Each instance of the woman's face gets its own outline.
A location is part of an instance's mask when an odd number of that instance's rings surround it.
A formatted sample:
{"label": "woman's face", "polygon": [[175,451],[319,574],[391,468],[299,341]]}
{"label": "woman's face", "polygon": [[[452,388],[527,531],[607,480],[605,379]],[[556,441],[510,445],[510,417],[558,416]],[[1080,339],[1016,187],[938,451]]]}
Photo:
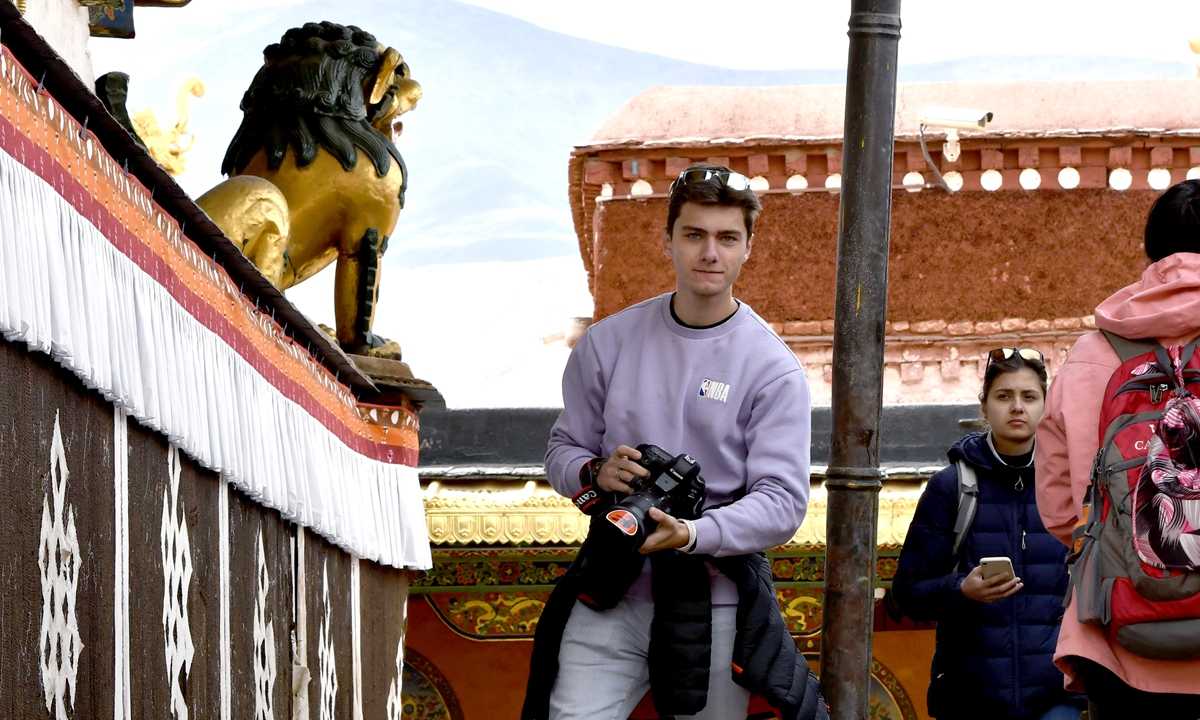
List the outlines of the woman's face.
{"label": "woman's face", "polygon": [[983,411],[995,437],[1012,444],[1022,444],[1033,437],[1044,410],[1045,398],[1038,375],[1031,368],[1022,368],[1015,371],[1003,373],[995,379],[983,404]]}

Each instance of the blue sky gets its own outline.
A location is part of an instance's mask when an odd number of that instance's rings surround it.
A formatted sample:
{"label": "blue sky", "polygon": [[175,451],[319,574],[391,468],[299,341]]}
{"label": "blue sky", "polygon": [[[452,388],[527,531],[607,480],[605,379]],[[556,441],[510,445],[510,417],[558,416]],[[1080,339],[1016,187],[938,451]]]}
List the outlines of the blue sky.
{"label": "blue sky", "polygon": [[[607,0],[602,5],[566,0],[464,0],[475,5],[511,15],[550,30],[619,47],[653,53],[676,59],[743,69],[845,68],[848,0]],[[1125,57],[1189,63],[1194,57],[1187,48],[1186,37],[1200,37],[1200,4],[1189,0],[1130,2],[1126,0],[1054,0],[905,0],[902,4],[903,37],[900,49],[900,66],[979,56],[1052,54]]]}
{"label": "blue sky", "polygon": [[[564,328],[568,318],[592,313],[567,199],[566,168],[572,146],[586,141],[604,120],[638,92],[659,85],[763,85],[840,83],[844,81],[849,3],[824,0],[608,0],[604,3],[559,0],[198,0],[181,9],[138,8],[135,40],[92,39],[90,47],[96,75],[116,69],[131,74],[130,109],[157,108],[161,123],[170,119],[174,86],[189,76],[202,78],[209,92],[191,103],[190,128],[197,140],[180,183],[195,197],[220,182],[220,159],[241,118],[237,103],[261,63],[261,51],[288,28],[319,19],[358,25],[403,52],[426,95],[405,121],[398,144],[411,170],[408,202],[390,242],[375,330],[400,341],[416,372],[442,388],[452,407],[560,405],[558,379],[568,351],[540,340]],[[1140,2],[1132,13],[1128,2],[963,2],[906,0],[899,66],[902,80],[1087,79],[1191,77],[1199,57],[1189,51],[1187,40],[1200,35],[1200,2]],[[313,319],[332,324],[332,280],[327,272],[289,291],[288,296]]]}
{"label": "blue sky", "polygon": [[[493,260],[514,261],[570,255],[577,250],[564,185],[571,146],[584,142],[605,119],[639,91],[658,85],[760,85],[841,83],[845,75],[847,3],[751,0],[735,4],[702,0],[686,2],[612,0],[603,4],[533,0],[356,0],[333,4],[323,0],[204,0],[180,9],[139,8],[137,40],[94,40],[91,45],[96,73],[119,69],[131,74],[130,107],[166,107],[173,85],[193,74],[206,82],[209,94],[192,102],[191,127],[197,141],[181,184],[195,196],[220,182],[219,161],[240,119],[237,103],[261,61],[261,49],[291,27],[317,18],[358,25],[402,51],[426,92],[397,143],[411,168],[409,202],[392,239],[387,265],[408,267]],[[1187,76],[1194,62],[1185,33],[1193,17],[1200,36],[1200,3],[1142,3],[1142,12],[1117,14],[1114,3],[1056,3],[956,3],[924,0],[908,2],[900,65],[902,80],[1042,79]]]}

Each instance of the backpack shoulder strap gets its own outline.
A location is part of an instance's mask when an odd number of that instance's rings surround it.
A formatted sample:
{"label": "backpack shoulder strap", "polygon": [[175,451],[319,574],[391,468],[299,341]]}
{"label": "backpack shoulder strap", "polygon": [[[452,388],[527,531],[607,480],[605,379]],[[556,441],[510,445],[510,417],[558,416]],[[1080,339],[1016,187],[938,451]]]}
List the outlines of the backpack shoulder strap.
{"label": "backpack shoulder strap", "polygon": [[1142,355],[1153,352],[1161,348],[1160,344],[1155,339],[1132,340],[1103,329],[1100,331],[1106,338],[1123,363]]}
{"label": "backpack shoulder strap", "polygon": [[977,509],[979,489],[976,474],[973,468],[963,460],[959,460],[956,464],[958,479],[959,498],[957,516],[954,528],[955,538],[953,549],[953,556],[958,556],[967,535],[973,523]]}

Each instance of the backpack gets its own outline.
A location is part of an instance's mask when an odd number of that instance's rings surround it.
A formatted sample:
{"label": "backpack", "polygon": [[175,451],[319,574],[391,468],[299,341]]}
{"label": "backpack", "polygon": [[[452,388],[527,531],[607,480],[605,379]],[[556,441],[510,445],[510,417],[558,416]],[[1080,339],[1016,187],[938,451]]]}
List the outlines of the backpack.
{"label": "backpack", "polygon": [[957,558],[973,523],[977,511],[979,491],[978,482],[975,471],[968,463],[961,459],[956,462],[958,478],[959,500],[956,521],[954,526],[955,538],[952,555]]}
{"label": "backpack", "polygon": [[[1099,442],[1081,519],[1075,528],[1067,561],[1071,582],[1064,605],[1075,595],[1078,621],[1102,627],[1110,643],[1114,641],[1133,654],[1150,659],[1180,660],[1200,658],[1200,563],[1182,562],[1163,545],[1164,538],[1178,538],[1188,516],[1200,510],[1200,503],[1180,505],[1171,496],[1179,483],[1155,483],[1164,480],[1162,463],[1170,460],[1167,446],[1177,440],[1175,426],[1185,409],[1198,404],[1192,394],[1200,394],[1200,360],[1195,344],[1165,349],[1153,341],[1132,341],[1104,331],[1122,363],[1107,383],[1100,415]],[[1196,464],[1191,459],[1180,458],[1180,465]],[[1156,459],[1147,465],[1148,452]],[[1194,418],[1200,431],[1200,416]]]}
{"label": "backpack", "polygon": [[959,558],[962,547],[971,528],[977,512],[979,493],[978,480],[974,468],[964,460],[959,459],[956,463],[958,482],[958,504],[956,520],[954,527],[955,538],[952,551],[952,556]]}

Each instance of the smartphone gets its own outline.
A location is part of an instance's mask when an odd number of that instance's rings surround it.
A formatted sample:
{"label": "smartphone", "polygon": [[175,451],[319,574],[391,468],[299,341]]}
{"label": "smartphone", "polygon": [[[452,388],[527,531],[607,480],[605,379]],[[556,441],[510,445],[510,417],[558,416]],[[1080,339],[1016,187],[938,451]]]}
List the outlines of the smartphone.
{"label": "smartphone", "polygon": [[989,557],[980,559],[981,574],[984,579],[989,579],[995,576],[1006,572],[1011,580],[1015,575],[1011,561],[1008,557]]}

